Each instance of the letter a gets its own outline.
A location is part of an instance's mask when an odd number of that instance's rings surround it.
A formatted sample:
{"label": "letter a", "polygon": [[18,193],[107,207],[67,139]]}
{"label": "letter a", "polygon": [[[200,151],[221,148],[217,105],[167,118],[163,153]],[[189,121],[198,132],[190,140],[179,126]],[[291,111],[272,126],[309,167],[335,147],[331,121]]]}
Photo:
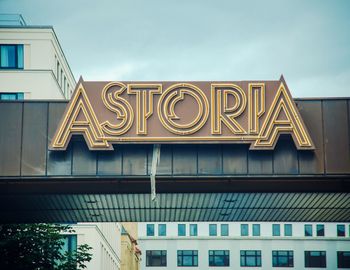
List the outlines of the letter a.
{"label": "letter a", "polygon": [[314,148],[313,144],[309,136],[298,112],[295,105],[282,80],[281,83],[264,122],[258,137],[259,137],[251,148],[254,149],[273,149],[280,134],[291,134],[297,148],[301,150],[305,149],[309,150]]}
{"label": "letter a", "polygon": [[84,88],[81,82],[79,82],[78,88],[71,100],[57,131],[51,143],[50,149],[55,150],[64,150],[66,149],[72,134],[82,134],[90,150],[97,150],[102,149],[104,150],[113,149],[104,138],[102,131]]}

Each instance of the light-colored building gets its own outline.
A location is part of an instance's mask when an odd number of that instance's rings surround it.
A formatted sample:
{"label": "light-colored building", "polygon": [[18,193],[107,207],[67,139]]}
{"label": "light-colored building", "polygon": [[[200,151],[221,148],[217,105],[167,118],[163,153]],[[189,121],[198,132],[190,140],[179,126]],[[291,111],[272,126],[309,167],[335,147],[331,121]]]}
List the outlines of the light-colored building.
{"label": "light-colored building", "polygon": [[122,228],[120,223],[79,223],[77,224],[72,224],[72,226],[74,233],[67,235],[64,250],[71,251],[76,250],[79,245],[86,244],[93,248],[89,252],[93,254],[90,262],[85,262],[86,270],[121,270],[121,234]]}
{"label": "light-colored building", "polygon": [[137,223],[122,223],[121,247],[121,270],[139,270],[140,268],[141,252],[138,247],[137,236]]}
{"label": "light-colored building", "polygon": [[[52,26],[27,26],[21,15],[0,15],[0,99],[5,100],[30,99],[69,99],[76,83]],[[79,245],[86,244],[91,247],[92,258],[90,262],[86,263],[87,270],[117,270],[121,269],[121,227],[120,223],[80,223],[71,225],[76,232],[67,235],[64,250],[75,250]]]}
{"label": "light-colored building", "polygon": [[284,223],[278,222],[274,223],[266,222],[213,222],[207,223],[194,222],[190,223],[138,223],[139,244],[142,254],[141,269],[163,269],[183,269],[184,265],[186,269],[276,269],[288,267],[288,269],[350,269],[350,223]]}
{"label": "light-colored building", "polygon": [[0,15],[0,99],[69,99],[76,83],[75,79],[54,30],[52,26],[28,26],[20,15]]}

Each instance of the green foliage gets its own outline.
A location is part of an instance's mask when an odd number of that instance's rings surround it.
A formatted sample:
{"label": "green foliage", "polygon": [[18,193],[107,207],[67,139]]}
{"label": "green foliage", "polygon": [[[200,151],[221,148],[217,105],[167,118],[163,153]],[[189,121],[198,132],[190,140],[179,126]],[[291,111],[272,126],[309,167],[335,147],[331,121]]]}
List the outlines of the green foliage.
{"label": "green foliage", "polygon": [[32,270],[51,269],[68,270],[85,269],[86,267],[84,263],[90,261],[92,256],[89,252],[92,248],[87,245],[78,246],[77,251],[62,253],[64,234],[75,232],[70,226],[57,224],[4,224],[0,226],[0,269],[15,269]]}

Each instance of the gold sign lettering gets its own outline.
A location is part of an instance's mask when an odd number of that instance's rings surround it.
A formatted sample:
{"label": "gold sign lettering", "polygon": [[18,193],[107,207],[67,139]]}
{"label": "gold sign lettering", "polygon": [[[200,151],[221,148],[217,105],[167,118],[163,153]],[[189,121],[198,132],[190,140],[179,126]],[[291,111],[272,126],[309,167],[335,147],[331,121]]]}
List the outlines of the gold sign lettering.
{"label": "gold sign lettering", "polygon": [[96,116],[90,102],[84,89],[80,83],[71,101],[72,106],[69,107],[69,109],[65,115],[59,129],[58,129],[54,138],[54,142],[55,148],[66,147],[67,142],[68,142],[73,134],[82,134],[84,137],[90,149],[99,148],[103,148],[110,149],[111,147],[106,140],[99,124]]}
{"label": "gold sign lettering", "polygon": [[[192,134],[199,130],[203,126],[207,120],[209,114],[208,110],[209,104],[207,99],[203,92],[197,87],[193,85],[187,84],[175,84],[167,89],[160,98],[158,105],[158,114],[161,122],[165,128],[174,134],[181,135],[187,135]],[[175,106],[179,103],[184,100],[186,95],[192,97],[195,102],[193,105],[193,109],[198,111],[194,119],[190,119],[187,123],[180,123],[180,119],[175,112]]]}
{"label": "gold sign lettering", "polygon": [[[239,86],[232,84],[212,84],[211,94],[212,126],[212,134],[222,134],[222,123],[234,134],[246,134],[246,132],[243,128],[235,118],[241,115],[245,109],[247,101],[246,96],[244,92]],[[231,95],[234,99],[234,104],[230,106],[228,100]]]}
{"label": "gold sign lettering", "polygon": [[83,135],[88,146],[92,150],[108,150],[113,149],[113,144],[130,142],[149,143],[199,143],[203,142],[226,143],[250,143],[250,149],[256,150],[261,149],[265,150],[274,149],[280,134],[290,134],[297,148],[301,150],[312,150],[314,146],[282,76],[279,81],[213,83],[209,82],[174,83],[170,82],[146,83],[111,82],[109,83],[80,81],[69,103],[50,146],[51,150],[65,150],[72,136],[76,134]]}
{"label": "gold sign lettering", "polygon": [[136,133],[139,134],[147,135],[147,120],[153,113],[153,95],[157,94],[161,94],[162,90],[162,84],[128,84],[128,94],[136,94],[136,102],[137,106],[136,108],[137,120]]}

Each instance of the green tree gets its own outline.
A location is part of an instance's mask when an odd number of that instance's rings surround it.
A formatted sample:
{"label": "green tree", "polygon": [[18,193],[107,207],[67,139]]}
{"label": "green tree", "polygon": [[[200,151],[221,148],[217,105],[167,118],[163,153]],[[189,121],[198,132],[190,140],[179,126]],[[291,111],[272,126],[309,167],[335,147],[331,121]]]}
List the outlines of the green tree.
{"label": "green tree", "polygon": [[75,232],[70,226],[57,224],[4,224],[0,226],[0,269],[4,270],[8,269],[39,270],[46,269],[73,270],[86,268],[85,263],[90,261],[93,256],[89,252],[92,248],[87,245],[81,245],[77,247],[77,250],[69,252],[63,252],[62,250],[64,243],[65,234]]}

